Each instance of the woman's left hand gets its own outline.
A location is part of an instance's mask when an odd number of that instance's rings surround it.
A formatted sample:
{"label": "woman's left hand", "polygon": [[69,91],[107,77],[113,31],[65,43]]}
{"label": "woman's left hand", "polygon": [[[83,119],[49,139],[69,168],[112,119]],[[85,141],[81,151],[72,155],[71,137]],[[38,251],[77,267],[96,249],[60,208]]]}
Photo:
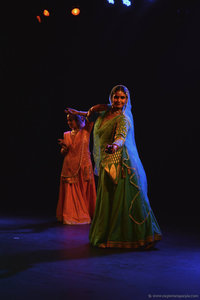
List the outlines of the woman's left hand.
{"label": "woman's left hand", "polygon": [[65,113],[73,115],[79,115],[85,117],[86,117],[87,113],[88,112],[83,111],[79,111],[71,108],[66,108],[64,111]]}
{"label": "woman's left hand", "polygon": [[118,150],[118,146],[114,144],[110,144],[112,145],[107,145],[105,149],[105,152],[109,154],[113,154],[114,153]]}

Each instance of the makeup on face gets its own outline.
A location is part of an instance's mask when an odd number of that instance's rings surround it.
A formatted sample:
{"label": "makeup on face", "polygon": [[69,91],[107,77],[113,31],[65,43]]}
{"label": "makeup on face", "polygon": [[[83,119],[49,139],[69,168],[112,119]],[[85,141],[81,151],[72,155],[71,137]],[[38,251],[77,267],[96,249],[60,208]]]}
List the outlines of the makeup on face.
{"label": "makeup on face", "polygon": [[127,102],[127,96],[124,92],[120,91],[117,91],[114,95],[113,93],[112,102],[112,106],[115,108],[122,109]]}
{"label": "makeup on face", "polygon": [[70,128],[73,129],[77,129],[78,128],[77,124],[75,120],[72,116],[68,115],[67,116],[67,122]]}

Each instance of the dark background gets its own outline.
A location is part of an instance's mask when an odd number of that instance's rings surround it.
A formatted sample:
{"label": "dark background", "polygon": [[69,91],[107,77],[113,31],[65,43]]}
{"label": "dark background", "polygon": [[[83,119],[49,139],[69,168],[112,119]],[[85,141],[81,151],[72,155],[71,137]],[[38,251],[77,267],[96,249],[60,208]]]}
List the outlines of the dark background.
{"label": "dark background", "polygon": [[[116,0],[116,6],[109,5],[105,0],[91,0],[79,1],[81,12],[80,16],[74,18],[70,13],[71,7],[76,1],[30,1],[4,5],[2,10],[1,43],[1,70],[2,136],[2,183],[1,212],[23,214],[29,213],[38,214],[42,213],[55,215],[58,195],[59,182],[62,160],[56,140],[62,137],[64,131],[68,130],[64,108],[71,107],[82,110],[87,110],[93,105],[100,103],[107,103],[110,91],[115,84],[124,84],[130,89],[135,125],[136,141],[139,153],[148,177],[150,202],[158,221],[163,222],[190,225],[198,220],[199,212],[198,208],[199,196],[197,189],[199,182],[197,163],[198,152],[197,148],[199,133],[199,77],[200,68],[199,55],[200,51],[199,32],[199,1],[192,0],[174,1],[135,0],[131,7],[126,7]],[[46,8],[50,10],[50,18],[42,17],[42,11]],[[42,24],[38,23],[35,15],[41,15]]]}

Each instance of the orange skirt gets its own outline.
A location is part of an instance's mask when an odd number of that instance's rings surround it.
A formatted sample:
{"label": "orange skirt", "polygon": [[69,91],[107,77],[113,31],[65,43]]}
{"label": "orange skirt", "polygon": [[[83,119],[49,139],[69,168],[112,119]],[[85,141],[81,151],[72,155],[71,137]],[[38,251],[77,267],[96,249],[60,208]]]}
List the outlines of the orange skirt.
{"label": "orange skirt", "polygon": [[85,181],[83,178],[83,171],[84,170],[80,169],[78,178],[78,182],[74,183],[69,183],[63,182],[62,177],[60,180],[59,198],[57,206],[56,215],[57,219],[64,224],[74,225],[83,224],[90,224],[94,214],[96,201],[96,190],[94,178],[92,174],[90,181]]}

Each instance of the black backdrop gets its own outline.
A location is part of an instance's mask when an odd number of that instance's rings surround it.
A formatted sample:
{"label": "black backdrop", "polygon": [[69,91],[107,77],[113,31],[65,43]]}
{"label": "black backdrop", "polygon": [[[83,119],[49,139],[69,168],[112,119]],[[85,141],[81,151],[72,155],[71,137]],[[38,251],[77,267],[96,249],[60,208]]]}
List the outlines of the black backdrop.
{"label": "black backdrop", "polygon": [[[1,201],[1,210],[7,213],[12,212],[22,213],[31,212],[35,214],[45,213],[54,215],[58,196],[59,178],[62,162],[57,141],[67,129],[66,118],[63,108],[68,107],[84,110],[97,103],[107,103],[110,90],[115,85],[120,83],[126,85],[131,92],[137,147],[148,177],[150,203],[158,219],[179,221],[190,224],[197,219],[199,196],[197,190],[198,185],[197,160],[198,153],[197,148],[199,132],[198,112],[199,92],[199,73],[200,69],[199,56],[200,51],[199,32],[199,1],[192,0],[184,1],[135,0],[131,7],[124,7],[119,0],[114,7],[103,1],[79,1],[81,9],[80,17],[70,16],[70,9],[74,1],[61,2],[51,1],[31,1],[24,5],[17,3],[12,8],[6,7],[4,11],[1,39],[1,101],[3,105],[2,114],[2,179],[3,187]],[[42,24],[38,23],[36,17],[46,6],[50,11],[50,18],[42,18]]]}

